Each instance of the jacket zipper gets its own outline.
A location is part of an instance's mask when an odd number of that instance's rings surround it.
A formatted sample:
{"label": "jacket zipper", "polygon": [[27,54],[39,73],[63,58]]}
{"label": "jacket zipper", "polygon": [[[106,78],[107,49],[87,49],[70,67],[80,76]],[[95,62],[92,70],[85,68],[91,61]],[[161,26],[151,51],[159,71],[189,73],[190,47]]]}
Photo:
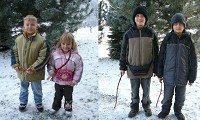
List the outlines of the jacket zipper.
{"label": "jacket zipper", "polygon": [[178,63],[177,64],[178,60],[179,56],[178,58],[179,53],[178,55],[179,50],[179,46],[180,38],[178,38],[177,47],[176,48],[176,52],[175,65],[175,76],[174,85],[176,85],[176,81],[178,80],[177,76],[178,78],[178,71],[177,67]]}
{"label": "jacket zipper", "polygon": [[[24,55],[26,56],[27,49],[28,41],[26,38],[26,42],[24,46]],[[22,71],[23,77],[24,75],[23,80],[27,79],[26,78],[26,74],[25,76],[26,73],[25,70],[23,73]],[[24,63],[22,67],[25,69],[24,67],[25,67]],[[26,59],[25,57],[24,60]]]}
{"label": "jacket zipper", "polygon": [[141,30],[139,30],[140,37],[139,42],[139,65],[141,65],[141,50],[140,52],[141,48]]}

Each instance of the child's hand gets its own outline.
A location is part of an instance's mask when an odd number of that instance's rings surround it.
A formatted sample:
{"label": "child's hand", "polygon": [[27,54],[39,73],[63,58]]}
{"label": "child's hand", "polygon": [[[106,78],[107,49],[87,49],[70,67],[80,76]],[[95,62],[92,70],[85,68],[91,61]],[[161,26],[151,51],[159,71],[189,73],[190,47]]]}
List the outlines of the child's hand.
{"label": "child's hand", "polygon": [[124,70],[120,70],[120,74],[122,77],[125,73],[125,71]]}
{"label": "child's hand", "polygon": [[53,77],[54,76],[57,74],[52,70],[50,72],[49,70],[49,75]]}
{"label": "child's hand", "polygon": [[72,81],[68,84],[71,86],[75,86],[75,85]]}
{"label": "child's hand", "polygon": [[20,66],[13,68],[17,71],[20,71],[21,69],[21,67]]}
{"label": "child's hand", "polygon": [[35,70],[32,66],[30,67],[25,71],[27,72],[25,73],[32,74],[36,71]]}
{"label": "child's hand", "polygon": [[193,83],[188,83],[189,86],[192,86]]}

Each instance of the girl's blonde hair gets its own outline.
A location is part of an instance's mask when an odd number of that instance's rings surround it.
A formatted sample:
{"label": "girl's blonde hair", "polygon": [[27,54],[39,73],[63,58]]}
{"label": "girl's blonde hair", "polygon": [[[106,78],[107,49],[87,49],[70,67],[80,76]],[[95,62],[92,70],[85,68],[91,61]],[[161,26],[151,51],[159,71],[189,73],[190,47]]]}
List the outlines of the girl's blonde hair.
{"label": "girl's blonde hair", "polygon": [[70,49],[74,50],[72,51],[77,50],[77,47],[73,34],[69,32],[64,32],[60,38],[59,42],[57,44],[57,48],[60,48],[61,47],[61,43],[64,43],[62,42],[66,43],[70,43],[72,46],[71,45],[72,48]]}

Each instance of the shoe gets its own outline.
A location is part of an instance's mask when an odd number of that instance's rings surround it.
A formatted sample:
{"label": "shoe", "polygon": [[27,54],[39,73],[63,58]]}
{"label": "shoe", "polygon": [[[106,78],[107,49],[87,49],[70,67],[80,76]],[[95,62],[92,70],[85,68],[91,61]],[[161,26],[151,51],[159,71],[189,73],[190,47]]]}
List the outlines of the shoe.
{"label": "shoe", "polygon": [[44,110],[44,108],[42,104],[37,104],[36,106],[38,111],[41,112],[45,111]]}
{"label": "shoe", "polygon": [[183,114],[181,113],[176,114],[174,115],[176,116],[178,120],[185,120],[185,118]]}
{"label": "shoe", "polygon": [[158,114],[158,118],[161,118],[162,119],[166,117],[169,113],[163,112],[162,111]]}
{"label": "shoe", "polygon": [[131,109],[131,110],[128,115],[129,118],[131,118],[135,116],[139,111],[138,109]]}
{"label": "shoe", "polygon": [[50,112],[50,115],[54,115],[55,114],[59,111],[57,110],[52,109],[48,112]]}
{"label": "shoe", "polygon": [[72,111],[65,111],[65,115],[68,117],[71,117],[72,115]]}
{"label": "shoe", "polygon": [[150,108],[146,108],[148,109],[144,109],[146,117],[150,117],[152,114],[152,112]]}
{"label": "shoe", "polygon": [[26,107],[26,104],[20,104],[19,106],[19,110],[20,112],[24,112]]}
{"label": "shoe", "polygon": [[67,111],[71,112],[72,110],[72,102],[71,101],[69,102],[66,101],[65,105],[64,106],[65,111]]}

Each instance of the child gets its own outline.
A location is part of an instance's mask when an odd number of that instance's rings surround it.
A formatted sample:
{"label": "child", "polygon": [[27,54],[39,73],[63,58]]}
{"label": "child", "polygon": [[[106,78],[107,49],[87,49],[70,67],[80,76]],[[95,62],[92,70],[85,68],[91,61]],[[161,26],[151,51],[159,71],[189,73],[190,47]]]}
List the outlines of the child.
{"label": "child", "polygon": [[57,47],[56,51],[52,53],[52,56],[49,62],[48,67],[48,72],[51,77],[52,75],[52,79],[55,83],[55,94],[53,103],[52,108],[53,109],[52,114],[55,114],[61,107],[61,103],[63,95],[65,99],[64,108],[65,110],[67,115],[71,116],[72,106],[72,101],[73,86],[78,84],[78,82],[80,82],[82,75],[83,69],[83,65],[81,57],[78,53],[76,43],[72,33],[66,32],[61,36],[61,37],[57,45]]}
{"label": "child", "polygon": [[185,21],[185,19],[182,13],[176,13],[171,19],[171,21],[172,31],[166,35],[161,45],[159,54],[158,67],[157,75],[160,81],[160,82],[164,81],[164,97],[162,101],[162,110],[158,115],[159,118],[164,118],[169,114],[172,103],[173,94],[175,93],[174,113],[178,120],[185,120],[185,118],[181,111],[182,108],[184,104],[186,87],[187,83],[191,86],[194,81],[196,80],[197,68],[197,61],[194,44],[192,40],[190,35],[185,31],[186,26]]}
{"label": "child", "polygon": [[140,100],[139,95],[139,88],[141,84],[143,91],[142,106],[145,112],[145,115],[148,117],[152,115],[152,110],[151,112],[150,106],[151,102],[149,94],[150,92],[150,86],[151,78],[153,74],[156,70],[155,71],[157,61],[158,51],[158,47],[157,38],[155,34],[152,29],[147,26],[146,24],[148,20],[146,8],[142,6],[136,7],[133,13],[133,21],[134,23],[132,27],[125,33],[121,50],[120,63],[120,71],[121,75],[125,75],[124,74],[127,69],[127,74],[130,79],[131,87],[131,101],[132,99],[130,106],[131,110],[128,115],[129,119],[135,116],[139,111],[139,104]]}
{"label": "child", "polygon": [[33,91],[35,103],[38,111],[43,113],[42,96],[43,96],[42,89],[41,80],[44,80],[45,74],[45,66],[50,56],[50,47],[48,41],[37,32],[38,26],[37,19],[35,16],[31,15],[27,15],[23,20],[24,20],[23,30],[23,34],[18,36],[15,41],[15,45],[14,46],[11,50],[11,64],[13,68],[17,71],[19,79],[20,79],[20,94],[19,99],[20,103],[19,107],[19,111],[23,112],[25,109],[27,105],[28,99],[28,92],[29,84],[31,84],[32,91]]}

